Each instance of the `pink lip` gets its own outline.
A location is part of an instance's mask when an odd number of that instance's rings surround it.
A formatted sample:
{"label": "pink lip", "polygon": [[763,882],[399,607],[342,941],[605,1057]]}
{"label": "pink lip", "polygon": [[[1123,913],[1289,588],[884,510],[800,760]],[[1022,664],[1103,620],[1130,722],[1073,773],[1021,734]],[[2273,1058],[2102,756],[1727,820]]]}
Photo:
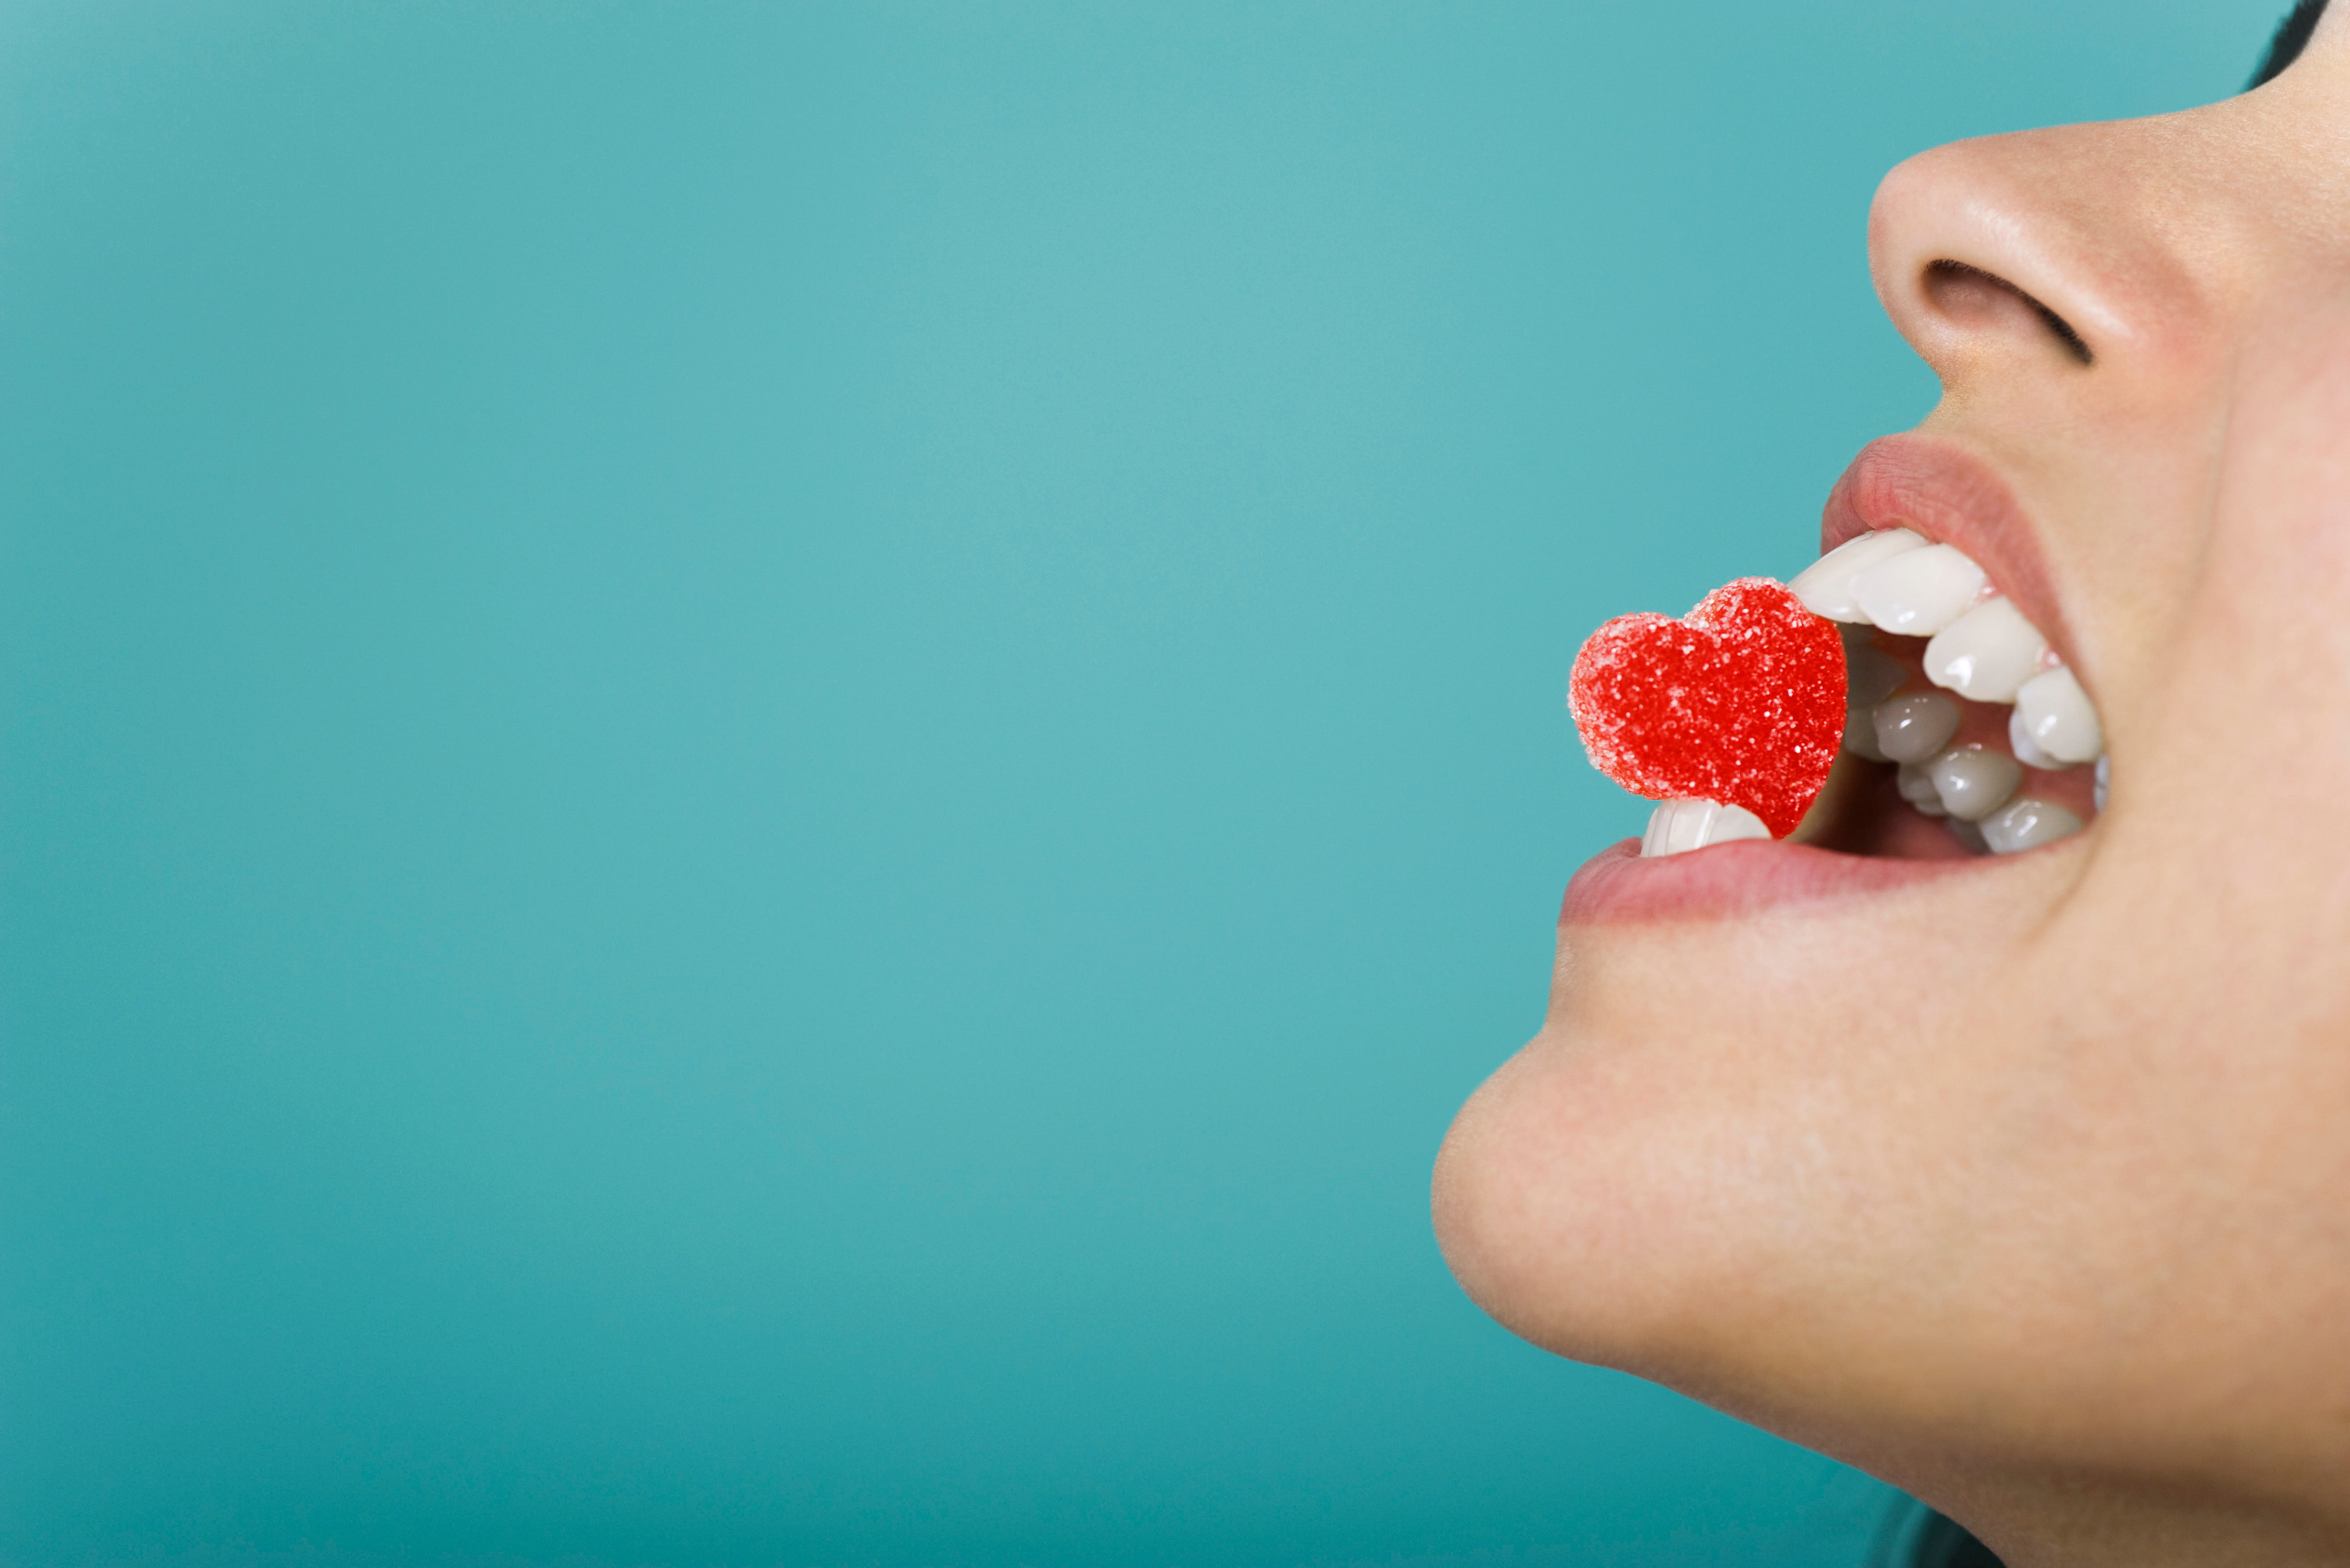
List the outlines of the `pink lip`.
{"label": "pink lip", "polygon": [[1901,859],[1857,856],[1780,841],[1740,840],[1690,853],[1650,858],[1640,857],[1638,840],[1625,839],[1598,853],[1575,872],[1559,914],[1561,926],[1701,919],[1731,919],[1789,905],[1882,894],[1939,877],[1983,874],[2000,864],[1992,858]]}
{"label": "pink lip", "polygon": [[1961,551],[1984,567],[1992,581],[2063,652],[2071,647],[2064,618],[2030,517],[2008,484],[1988,462],[1945,441],[1913,432],[1878,438],[1864,448],[1835,483],[1824,509],[1821,532],[1823,553],[1868,531],[1903,525]]}

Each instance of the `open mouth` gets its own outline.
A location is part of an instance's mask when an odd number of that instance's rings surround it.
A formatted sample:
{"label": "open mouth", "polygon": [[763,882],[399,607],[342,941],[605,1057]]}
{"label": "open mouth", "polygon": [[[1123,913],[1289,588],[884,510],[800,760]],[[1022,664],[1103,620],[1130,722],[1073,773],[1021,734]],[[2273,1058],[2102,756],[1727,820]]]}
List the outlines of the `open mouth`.
{"label": "open mouth", "polygon": [[1791,585],[1808,607],[1840,623],[1846,647],[1847,712],[1843,752],[1795,839],[1843,853],[1918,859],[2020,852],[2078,834],[2102,805],[2108,772],[2095,706],[2038,628],[1964,552],[1901,526],[1863,534],[1829,553]]}
{"label": "open mouth", "polygon": [[1667,800],[1656,807],[1644,839],[1617,846],[1588,865],[1569,894],[1569,911],[1630,913],[1636,905],[1661,913],[1725,912],[1757,902],[1890,886],[1976,861],[2036,850],[2082,835],[2104,808],[2110,777],[2100,714],[2063,650],[2068,641],[2038,544],[2011,491],[1984,462],[1939,441],[1910,435],[1872,442],[1838,483],[1823,520],[1823,556],[1788,586],[1809,610],[1837,623],[1845,641],[1847,684],[1844,741],[1826,784],[1794,833],[1776,842],[1750,813],[1702,800]]}
{"label": "open mouth", "polygon": [[1795,840],[1846,854],[1903,859],[1938,859],[2026,851],[2079,834],[2104,807],[2110,774],[2100,718],[2093,700],[2058,649],[2062,629],[2045,567],[2021,509],[1999,477],[1965,452],[1918,437],[1895,437],[1871,444],[1840,480],[1823,521],[1824,556],[1790,585],[1809,608],[1840,624],[1847,651],[1847,721],[1842,754]]}

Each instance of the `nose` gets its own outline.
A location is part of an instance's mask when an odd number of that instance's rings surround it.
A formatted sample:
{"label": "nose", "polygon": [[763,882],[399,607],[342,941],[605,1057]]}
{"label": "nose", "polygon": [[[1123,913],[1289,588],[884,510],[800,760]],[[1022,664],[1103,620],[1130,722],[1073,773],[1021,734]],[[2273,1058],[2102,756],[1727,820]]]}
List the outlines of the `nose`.
{"label": "nose", "polygon": [[2160,361],[2193,352],[2215,303],[2211,261],[2226,253],[2194,225],[2207,211],[2174,176],[2179,139],[2197,132],[2166,119],[2065,128],[1969,140],[1933,150],[1898,165],[1882,182],[1871,211],[1868,251],[1877,292],[1895,325],[1943,380],[1946,401],[1963,404],[1987,385],[2056,392],[2141,375]]}

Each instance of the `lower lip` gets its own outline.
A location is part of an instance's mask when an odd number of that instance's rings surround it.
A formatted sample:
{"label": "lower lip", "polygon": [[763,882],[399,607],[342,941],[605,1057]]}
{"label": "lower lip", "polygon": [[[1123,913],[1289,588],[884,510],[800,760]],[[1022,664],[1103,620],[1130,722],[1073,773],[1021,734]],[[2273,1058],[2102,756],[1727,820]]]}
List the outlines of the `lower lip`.
{"label": "lower lip", "polygon": [[1791,905],[1879,895],[1940,877],[1981,874],[1996,863],[1985,858],[1910,860],[1852,855],[1779,841],[1742,840],[1667,857],[1643,857],[1638,840],[1626,839],[1597,854],[1576,872],[1566,892],[1559,919],[1563,927],[1648,921],[1736,919]]}

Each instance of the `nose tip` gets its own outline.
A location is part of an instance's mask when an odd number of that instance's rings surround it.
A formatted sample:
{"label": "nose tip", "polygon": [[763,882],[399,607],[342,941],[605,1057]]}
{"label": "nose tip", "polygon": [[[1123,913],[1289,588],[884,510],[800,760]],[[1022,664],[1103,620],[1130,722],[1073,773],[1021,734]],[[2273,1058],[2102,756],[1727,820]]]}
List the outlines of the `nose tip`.
{"label": "nose tip", "polygon": [[1987,371],[2066,377],[2105,365],[2140,364],[2193,347],[2225,281],[2211,266],[2230,250],[2218,234],[2189,234],[2182,203],[2203,213],[2216,205],[2185,184],[2146,173],[2179,165],[2179,144],[2203,135],[2205,127],[2164,116],[2154,120],[2059,128],[1958,142],[1922,153],[1896,167],[1880,184],[1870,213],[1869,249],[1873,279],[1892,322],[1944,380],[1946,389]]}
{"label": "nose tip", "polygon": [[2019,188],[1999,157],[2004,138],[1942,148],[1911,158],[1891,171],[1878,188],[1870,216],[1870,262],[1878,296],[1896,326],[1947,383],[1989,359],[2082,368],[2096,363],[2095,316],[2087,331],[2074,317],[2085,292],[2064,263],[2062,221],[2041,210],[2046,189]]}

